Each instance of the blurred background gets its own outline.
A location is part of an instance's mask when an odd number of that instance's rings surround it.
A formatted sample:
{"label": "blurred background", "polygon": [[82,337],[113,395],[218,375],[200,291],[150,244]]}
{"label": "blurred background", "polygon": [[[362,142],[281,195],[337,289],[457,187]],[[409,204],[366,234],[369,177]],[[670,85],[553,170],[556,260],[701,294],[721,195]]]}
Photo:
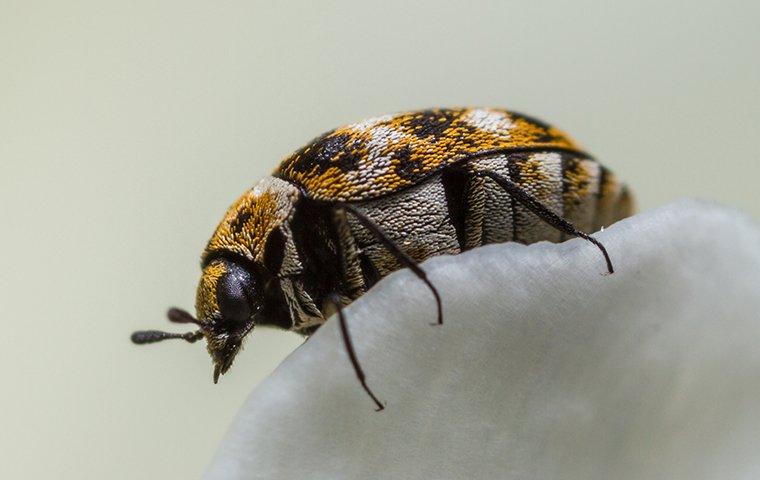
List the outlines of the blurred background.
{"label": "blurred background", "polygon": [[759,217],[760,138],[760,6],[757,2],[431,1],[336,2],[170,1],[1,1],[0,6],[0,221],[3,267],[0,279],[2,390],[0,397],[0,478],[199,478],[245,396],[302,341],[296,335],[258,328],[233,368],[215,387],[205,346],[173,342],[143,348],[129,344],[131,330],[152,327],[183,331],[163,320],[167,306],[193,307],[200,251],[230,203],[292,151],[325,130],[369,116],[431,106],[499,106],[531,114],[562,127],[631,185],[643,210],[686,196],[713,198]]}

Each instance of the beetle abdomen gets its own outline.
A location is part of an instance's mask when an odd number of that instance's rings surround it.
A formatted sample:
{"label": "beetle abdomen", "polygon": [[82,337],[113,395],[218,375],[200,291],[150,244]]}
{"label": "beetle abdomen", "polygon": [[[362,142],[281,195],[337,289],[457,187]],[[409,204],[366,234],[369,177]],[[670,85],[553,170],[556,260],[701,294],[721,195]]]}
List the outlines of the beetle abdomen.
{"label": "beetle abdomen", "polygon": [[[362,211],[378,225],[382,226],[384,233],[417,262],[438,255],[459,253],[461,249],[457,236],[456,225],[452,222],[447,199],[445,186],[441,176],[437,175],[409,188],[399,193],[364,202],[358,204]],[[380,242],[354,218],[348,218],[357,245],[363,254],[374,266],[382,277],[402,267],[398,262]]]}
{"label": "beetle abdomen", "polygon": [[[517,184],[557,214],[574,223],[579,229],[595,231],[631,214],[632,202],[627,190],[611,172],[594,160],[579,154],[553,151],[514,153],[473,159],[464,162],[453,170],[446,170],[400,192],[358,204],[366,215],[383,227],[384,232],[418,262],[442,254],[454,254],[486,244],[513,241],[526,244],[541,241],[559,242],[568,238],[521,205],[491,179],[479,177],[470,172],[485,170],[495,172]],[[351,225],[358,246],[383,276],[402,267],[370,233],[354,221]]]}
{"label": "beetle abdomen", "polygon": [[[470,168],[495,172],[515,183],[555,213],[572,223],[582,231],[594,232],[632,214],[632,200],[627,190],[609,170],[594,160],[578,154],[548,151],[531,153],[517,153],[472,160],[467,164]],[[526,244],[544,240],[557,242],[568,238],[517,202],[490,178],[476,178],[469,185],[469,210],[467,249],[484,244],[514,241]]]}

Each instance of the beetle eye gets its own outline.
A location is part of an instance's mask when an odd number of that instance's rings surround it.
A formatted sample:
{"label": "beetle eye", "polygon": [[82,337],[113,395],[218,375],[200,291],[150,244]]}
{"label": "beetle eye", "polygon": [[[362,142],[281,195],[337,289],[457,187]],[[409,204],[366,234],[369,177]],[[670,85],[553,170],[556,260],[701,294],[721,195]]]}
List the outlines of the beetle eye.
{"label": "beetle eye", "polygon": [[225,321],[233,323],[247,323],[258,307],[255,303],[254,297],[255,295],[252,275],[240,266],[233,264],[227,264],[227,271],[219,280],[217,287],[217,298],[221,315]]}

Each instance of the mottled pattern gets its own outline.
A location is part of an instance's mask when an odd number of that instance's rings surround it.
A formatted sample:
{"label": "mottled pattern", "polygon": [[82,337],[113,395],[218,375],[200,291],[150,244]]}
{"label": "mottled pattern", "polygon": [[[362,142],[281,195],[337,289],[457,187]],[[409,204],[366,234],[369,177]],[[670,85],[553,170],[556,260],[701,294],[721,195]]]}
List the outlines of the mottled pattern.
{"label": "mottled pattern", "polygon": [[[476,159],[466,163],[469,169],[495,172],[517,184],[551,210],[571,222],[581,230],[591,233],[632,213],[632,202],[627,198],[622,202],[625,188],[611,172],[592,159],[576,154],[564,152],[535,152],[510,154]],[[544,240],[556,242],[568,238],[517,203],[491,179],[478,179],[470,184],[468,195],[470,199],[468,229],[473,232],[468,247],[473,247],[481,244],[514,241],[527,244]],[[481,227],[482,237],[476,237],[477,225]]]}
{"label": "mottled pattern", "polygon": [[388,194],[418,183],[426,177],[470,156],[496,151],[541,149],[579,151],[577,145],[561,131],[542,122],[516,113],[494,109],[465,109],[424,110],[374,118],[333,130],[319,137],[286,159],[275,172],[276,176],[304,187],[312,198],[327,200],[362,201]]}
{"label": "mottled pattern", "polygon": [[[198,291],[197,310],[201,320],[218,316],[216,283],[225,270],[213,260],[217,255],[243,258],[268,270],[274,278],[283,306],[273,318],[259,318],[260,322],[279,326],[309,335],[332,313],[325,295],[335,292],[344,305],[359,297],[379,279],[402,267],[398,260],[363,224],[333,201],[349,202],[377,225],[386,236],[418,263],[440,254],[454,254],[486,244],[513,241],[524,243],[562,240],[566,237],[514,199],[494,179],[479,177],[478,172],[493,172],[513,182],[542,203],[545,207],[590,233],[633,213],[633,199],[614,174],[584,153],[561,132],[537,120],[503,110],[485,109],[436,109],[375,118],[333,130],[304,147],[283,162],[275,176],[265,178],[233,204],[211,238],[203,255],[205,268]],[[223,332],[209,340],[223,346]]]}
{"label": "mottled pattern", "polygon": [[291,184],[272,177],[265,177],[256,186],[242,195],[229,209],[208,243],[203,255],[204,260],[216,252],[229,252],[243,257],[250,261],[261,261],[266,241],[272,231],[284,223],[292,214],[294,205],[299,195],[298,189]]}
{"label": "mottled pattern", "polygon": [[[482,207],[484,215],[474,215],[475,219],[482,217],[482,238],[468,242],[471,247],[482,244],[515,241],[523,243],[531,243],[542,240],[559,241],[560,235],[558,231],[541,220],[534,214],[521,205],[515,203],[509,194],[491,179],[483,179],[469,189],[474,205],[480,205],[478,199],[481,195],[485,197]],[[562,197],[562,179],[561,162],[562,154],[555,152],[540,152],[531,154],[521,153],[482,158],[468,162],[467,166],[474,171],[493,171],[516,183],[557,214],[562,215],[563,210]]]}
{"label": "mottled pattern", "polygon": [[[446,202],[442,176],[435,175],[420,184],[381,198],[360,203],[363,212],[384,230],[386,234],[416,260],[421,261],[436,255],[457,253],[486,244],[513,241],[526,244],[542,241],[558,242],[564,238],[561,233],[514,200],[502,187],[492,180],[471,175],[465,187],[464,204],[464,244],[459,245],[449,206]],[[499,154],[466,162],[460,167],[470,172],[487,171],[495,172],[512,181],[528,192],[556,214],[567,217],[590,233],[630,214],[632,205],[628,196],[623,195],[625,189],[610,172],[593,160],[575,154],[562,152],[523,153]],[[363,254],[385,275],[401,267],[397,260],[365,229],[355,221],[350,224]]]}

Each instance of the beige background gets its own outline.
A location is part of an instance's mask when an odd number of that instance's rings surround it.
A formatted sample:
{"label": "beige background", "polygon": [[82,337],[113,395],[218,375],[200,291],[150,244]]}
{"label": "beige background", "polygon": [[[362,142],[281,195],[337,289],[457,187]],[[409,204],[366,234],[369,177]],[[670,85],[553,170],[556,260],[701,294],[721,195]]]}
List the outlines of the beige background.
{"label": "beige background", "polygon": [[200,475],[244,396],[301,341],[297,336],[258,329],[230,373],[214,387],[209,360],[202,346],[175,343],[139,348],[127,342],[131,329],[166,326],[162,314],[169,304],[192,308],[200,250],[229,203],[284,156],[324,130],[371,115],[427,106],[456,105],[504,106],[542,117],[565,129],[633,186],[644,209],[684,196],[708,197],[737,206],[759,218],[760,63],[757,59],[760,12],[757,2],[513,2],[280,2],[204,1],[44,2],[0,0],[0,250],[3,254],[0,294],[1,319],[0,478],[194,478]]}

